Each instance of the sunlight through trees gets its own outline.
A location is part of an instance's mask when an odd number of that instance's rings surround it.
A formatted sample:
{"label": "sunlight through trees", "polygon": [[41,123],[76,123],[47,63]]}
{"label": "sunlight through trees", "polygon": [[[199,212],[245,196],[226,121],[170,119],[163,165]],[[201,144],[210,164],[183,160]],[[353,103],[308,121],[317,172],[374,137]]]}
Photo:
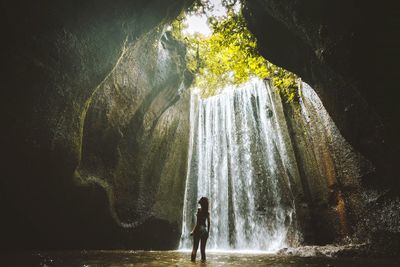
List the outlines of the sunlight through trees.
{"label": "sunlight through trees", "polygon": [[[188,70],[194,74],[194,86],[200,90],[203,97],[208,97],[218,94],[222,88],[229,84],[233,84],[238,85],[248,81],[250,77],[257,76],[263,79],[270,79],[273,85],[289,103],[296,98],[298,90],[298,77],[294,74],[275,65],[269,62],[259,54],[257,47],[257,41],[247,28],[246,22],[241,12],[241,5],[239,1],[222,1],[222,5],[225,9],[225,14],[218,13],[213,11],[216,5],[207,1],[196,1],[195,5],[185,14],[183,14],[172,23],[171,28],[174,36],[185,43],[187,47],[187,54],[186,58]],[[206,17],[212,34],[208,36],[200,32],[189,34],[183,30],[193,26],[187,16]],[[204,25],[195,25],[198,27],[204,27]]]}

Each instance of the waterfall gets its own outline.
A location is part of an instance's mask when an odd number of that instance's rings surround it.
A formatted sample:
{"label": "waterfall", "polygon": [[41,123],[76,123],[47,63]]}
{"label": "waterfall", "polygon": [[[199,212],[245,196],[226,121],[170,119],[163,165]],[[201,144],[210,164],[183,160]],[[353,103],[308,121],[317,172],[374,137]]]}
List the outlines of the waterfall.
{"label": "waterfall", "polygon": [[211,228],[207,245],[207,249],[229,249],[275,251],[289,245],[297,235],[294,200],[291,187],[292,182],[298,174],[283,113],[279,95],[274,93],[267,82],[255,78],[238,87],[228,86],[218,95],[203,100],[194,89],[191,94],[190,121],[191,127],[189,147],[188,172],[187,171],[180,249],[191,248],[191,239],[189,235],[195,223],[199,197],[206,196],[210,199]]}

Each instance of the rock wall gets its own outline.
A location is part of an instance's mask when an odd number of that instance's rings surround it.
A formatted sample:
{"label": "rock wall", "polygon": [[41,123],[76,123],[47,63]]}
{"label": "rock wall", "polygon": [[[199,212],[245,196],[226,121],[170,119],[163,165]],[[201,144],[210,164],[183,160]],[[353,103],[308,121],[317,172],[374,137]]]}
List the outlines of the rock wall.
{"label": "rock wall", "polygon": [[302,191],[297,206],[299,219],[303,234],[303,244],[330,244],[341,241],[353,235],[359,227],[358,221],[361,216],[361,210],[365,207],[366,203],[362,196],[361,178],[374,170],[373,165],[352,147],[343,137],[317,95],[311,87],[303,82],[299,102],[284,103],[285,118],[287,123],[301,179],[301,186]]}
{"label": "rock wall", "polygon": [[[351,219],[349,231],[358,232],[358,238],[372,240],[378,238],[399,240],[399,227],[400,209],[398,205],[400,188],[397,173],[399,145],[397,138],[399,130],[398,118],[400,111],[397,101],[398,97],[397,83],[394,79],[396,63],[393,56],[398,54],[395,48],[399,46],[399,39],[395,37],[397,16],[390,0],[383,5],[358,1],[328,1],[313,0],[309,1],[283,0],[247,0],[245,14],[250,29],[257,38],[261,53],[272,62],[296,73],[314,88],[341,135],[355,150],[373,164],[373,171],[363,173],[358,181],[349,182],[344,173],[338,176],[336,162],[330,157],[335,157],[335,153],[327,153],[323,151],[342,150],[342,141],[332,147],[323,135],[315,140],[315,146],[308,146],[310,139],[315,135],[305,136],[301,133],[307,128],[300,121],[296,121],[295,108],[286,114],[293,117],[294,142],[298,149],[299,161],[304,164],[303,175],[309,183],[302,186],[309,189],[309,203],[315,206],[314,220],[309,225],[317,225],[319,216],[325,219],[316,227],[319,237],[308,237],[318,243],[330,242],[341,234],[339,229],[333,231],[329,224],[338,224],[334,219],[328,219],[330,210],[339,208],[339,196],[343,195],[345,207],[354,206],[353,211],[358,214],[345,215]],[[309,165],[310,150],[318,151],[318,166]],[[322,169],[326,169],[322,177],[318,172]],[[321,129],[317,134],[323,133],[326,129]],[[347,164],[352,161],[345,157]],[[322,229],[328,227],[329,231]]]}
{"label": "rock wall", "polygon": [[[184,89],[182,48],[156,29],[176,17],[190,1],[165,2],[160,0],[140,1],[41,1],[2,1],[1,30],[8,39],[1,44],[3,89],[1,93],[3,154],[4,158],[0,183],[0,206],[3,215],[0,225],[2,247],[67,248],[88,247],[133,247],[146,238],[133,230],[133,226],[139,227],[138,217],[147,214],[149,228],[170,233],[177,229],[177,209],[164,207],[162,203],[180,204],[180,176],[184,171],[185,125],[186,98],[177,92]],[[162,247],[172,245],[160,237],[159,243],[152,245]],[[156,46],[143,52],[136,48],[145,44]],[[171,189],[171,194],[158,190],[162,184]],[[149,199],[141,197],[150,190]],[[127,141],[130,135],[133,141]]]}
{"label": "rock wall", "polygon": [[159,225],[154,229],[146,229],[146,233],[138,244],[141,248],[156,246],[167,248],[176,247],[181,221],[185,178],[186,174],[189,132],[189,93],[187,89],[191,79],[186,70],[185,56],[186,50],[182,44],[172,38],[169,32],[163,33],[159,28],[146,34],[127,48],[117,67],[94,94],[86,115],[83,133],[82,159],[78,171],[82,183],[100,183],[108,193],[111,214],[120,227],[134,231],[139,226],[143,227],[155,222]]}
{"label": "rock wall", "polygon": [[376,174],[364,179],[365,183],[399,189],[396,168],[398,161],[396,156],[399,151],[399,143],[395,140],[400,126],[396,123],[400,110],[396,103],[398,94],[395,79],[395,64],[393,56],[399,41],[394,34],[395,14],[390,2],[385,5],[376,5],[362,1],[325,1],[315,0],[304,2],[302,1],[248,0],[245,13],[250,28],[258,40],[261,53],[274,63],[298,74],[315,89],[321,100],[343,135],[356,149],[373,162],[376,167]]}
{"label": "rock wall", "polygon": [[[2,75],[1,105],[3,158],[0,185],[0,207],[2,214],[0,229],[2,248],[107,248],[111,247],[148,248],[173,248],[178,242],[184,176],[186,165],[188,99],[184,91],[191,78],[184,74],[183,48],[160,28],[193,1],[165,1],[159,0],[137,1],[121,0],[57,1],[42,0],[38,1],[2,1],[0,25],[5,40],[1,43]],[[326,243],[352,232],[368,233],[373,238],[388,240],[400,232],[398,223],[399,213],[397,167],[399,147],[397,143],[399,106],[396,102],[396,84],[389,77],[394,77],[395,56],[392,48],[398,48],[393,28],[383,23],[395,11],[386,5],[373,6],[361,1],[330,1],[247,0],[246,15],[250,28],[258,38],[262,54],[275,63],[297,73],[314,88],[345,139],[375,166],[375,172],[343,173],[337,165],[346,164],[339,157],[349,155],[344,147],[332,155],[324,152],[338,149],[329,142],[318,142],[322,147],[308,146],[307,135],[293,136],[299,162],[304,163],[304,188],[309,190],[303,203],[315,205],[314,209],[305,206],[305,213],[315,210],[309,217],[319,233],[327,233],[319,238],[310,230],[309,242]],[[287,114],[295,135],[307,128],[293,107],[287,107]],[[357,214],[343,213],[348,223],[341,224],[338,211],[343,207],[362,207]],[[332,225],[328,227],[318,221],[319,215]],[[324,160],[310,161],[316,154]],[[355,220],[357,227],[346,230]],[[374,11],[384,6],[385,12]]]}

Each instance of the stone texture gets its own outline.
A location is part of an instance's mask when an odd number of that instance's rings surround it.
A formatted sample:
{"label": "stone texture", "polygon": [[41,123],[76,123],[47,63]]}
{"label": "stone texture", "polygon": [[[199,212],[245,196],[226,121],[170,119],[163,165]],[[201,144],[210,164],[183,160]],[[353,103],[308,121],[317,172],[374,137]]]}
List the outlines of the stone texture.
{"label": "stone texture", "polygon": [[261,53],[272,62],[298,74],[314,88],[341,132],[352,146],[373,162],[376,167],[376,173],[362,179],[365,183],[381,186],[386,186],[399,191],[396,167],[398,160],[399,144],[396,139],[399,128],[397,121],[400,111],[397,101],[398,92],[395,80],[395,61],[391,55],[395,55],[399,40],[395,36],[395,13],[390,1],[384,5],[377,5],[363,1],[328,1],[312,0],[308,2],[292,0],[248,0],[245,13],[250,29],[257,37]]}
{"label": "stone texture", "polygon": [[[139,0],[42,1],[3,1],[0,27],[5,38],[1,44],[2,72],[1,100],[3,171],[0,181],[0,206],[3,215],[0,221],[1,247],[56,248],[174,248],[178,238],[186,163],[188,106],[185,88],[190,81],[183,69],[183,48],[162,31],[162,25],[174,18],[190,1]],[[313,128],[311,135],[303,134],[310,127],[295,107],[286,106],[287,123],[292,127],[292,139],[302,170],[302,190],[307,189],[299,203],[304,206],[303,218],[308,219],[305,239],[311,243],[326,243],[350,234],[368,237],[377,244],[398,244],[399,216],[397,167],[399,147],[397,140],[399,107],[396,95],[397,84],[389,77],[396,77],[393,48],[397,48],[394,26],[386,27],[386,18],[397,24],[391,17],[395,11],[386,4],[371,6],[364,1],[330,1],[248,0],[246,14],[250,28],[258,38],[262,54],[275,63],[297,73],[315,89],[340,132],[351,145],[373,164],[375,172],[352,171],[368,167],[353,164],[355,152],[340,139],[330,140],[325,128]]]}
{"label": "stone texture", "polygon": [[[400,114],[395,70],[397,50],[400,41],[396,36],[397,17],[392,0],[380,6],[375,3],[355,0],[351,1],[326,1],[314,0],[308,1],[286,0],[248,0],[246,4],[245,15],[250,29],[257,38],[261,54],[274,63],[296,73],[314,88],[340,133],[355,151],[372,163],[374,171],[362,172],[360,176],[348,171],[354,168],[353,161],[343,147],[343,141],[333,144],[325,134],[327,129],[323,128],[304,136],[304,130],[308,128],[297,114],[294,107],[285,109],[293,129],[293,142],[298,151],[299,166],[303,168],[304,188],[308,188],[308,203],[313,204],[310,225],[315,230],[314,237],[310,236],[305,238],[318,243],[331,242],[340,235],[340,222],[333,219],[339,204],[346,207],[346,217],[349,221],[347,232],[356,234],[359,238],[372,240],[378,236],[390,239],[398,236],[397,227],[400,215],[397,203],[400,190],[397,170],[400,148],[397,138],[399,130],[398,118]],[[365,195],[375,195],[380,197],[374,198]],[[382,209],[389,211],[384,215]],[[378,199],[386,199],[379,203]],[[374,230],[379,225],[379,231]]]}
{"label": "stone texture", "polygon": [[[186,175],[189,123],[189,103],[187,87],[190,80],[186,73],[186,64],[184,60],[186,49],[182,44],[172,38],[168,32],[164,33],[159,29],[148,33],[127,48],[123,57],[116,68],[94,95],[86,116],[83,137],[82,161],[78,170],[83,182],[98,181],[108,190],[112,214],[120,226],[127,229],[133,229],[150,220],[164,220],[168,227],[164,230],[162,223],[158,226],[160,233],[157,240],[148,241],[139,245],[144,246],[155,243],[170,244],[179,237],[185,180]],[[172,226],[175,235],[163,238]]]}
{"label": "stone texture", "polygon": [[298,209],[299,219],[303,228],[304,244],[327,244],[341,241],[352,235],[358,228],[357,216],[365,203],[361,198],[361,178],[374,170],[374,166],[352,147],[343,137],[324,107],[320,99],[312,88],[303,82],[299,102],[284,103],[285,115],[299,170],[301,181],[302,194],[298,199]]}
{"label": "stone texture", "polygon": [[[180,183],[170,178],[183,172],[184,161],[164,152],[173,144],[163,142],[165,136],[175,134],[178,138],[184,131],[184,117],[171,119],[172,115],[182,110],[184,99],[173,109],[181,83],[175,80],[182,78],[182,53],[173,52],[175,44],[166,40],[159,43],[148,40],[148,44],[170,46],[165,49],[161,62],[172,69],[154,68],[157,55],[137,53],[136,61],[129,56],[136,44],[143,41],[150,32],[174,18],[190,1],[177,1],[169,2],[157,0],[143,1],[44,1],[3,1],[0,27],[7,40],[1,43],[3,89],[1,93],[3,152],[5,157],[0,189],[0,199],[3,216],[0,223],[2,247],[46,247],[50,248],[95,247],[131,247],[140,242],[135,233],[122,227],[122,223],[131,223],[137,221],[135,200],[121,206],[121,200],[127,199],[132,189],[125,190],[124,183],[128,183],[128,176],[144,181],[150,177],[152,186],[158,183]],[[120,134],[137,136],[138,151],[121,151],[133,157],[125,162],[118,157],[118,148],[127,149]],[[162,216],[152,222],[161,232],[164,227],[175,229],[166,222],[174,211],[163,211]],[[153,187],[156,196],[142,210],[147,213],[160,201],[166,199]],[[131,80],[125,85],[123,73],[136,70],[139,83]],[[149,160],[142,165],[134,162],[137,174],[128,171],[134,156]],[[164,166],[172,161],[175,165],[166,177],[159,178]],[[93,145],[103,152],[95,159],[91,158],[95,152],[90,146],[90,141],[99,141]],[[104,135],[88,141],[94,130],[100,130]],[[141,143],[147,138],[156,142],[143,147]],[[124,70],[119,69],[120,64],[133,64]],[[161,123],[170,127],[162,131],[158,130]],[[125,108],[122,112],[112,105],[120,105]],[[144,125],[140,121],[141,115],[146,117]],[[101,108],[97,106],[102,102],[107,105]],[[104,101],[107,93],[112,94]],[[163,94],[169,96],[163,101]],[[176,74],[166,78],[171,72]],[[94,172],[93,165],[99,169]]]}

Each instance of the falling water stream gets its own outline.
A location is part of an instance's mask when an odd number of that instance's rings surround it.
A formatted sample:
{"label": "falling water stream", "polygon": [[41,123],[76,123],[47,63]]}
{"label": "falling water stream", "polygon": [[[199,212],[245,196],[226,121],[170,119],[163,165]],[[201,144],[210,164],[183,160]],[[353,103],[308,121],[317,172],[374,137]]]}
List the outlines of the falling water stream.
{"label": "falling water stream", "polygon": [[198,199],[202,196],[207,196],[210,201],[211,227],[207,245],[208,249],[234,250],[259,250],[272,252],[290,245],[298,237],[295,208],[291,185],[298,173],[283,113],[279,95],[274,93],[267,82],[255,78],[236,88],[229,86],[218,95],[203,100],[194,89],[191,95],[190,123],[191,127],[187,176],[180,247],[182,249],[191,247],[190,233],[195,223]]}

